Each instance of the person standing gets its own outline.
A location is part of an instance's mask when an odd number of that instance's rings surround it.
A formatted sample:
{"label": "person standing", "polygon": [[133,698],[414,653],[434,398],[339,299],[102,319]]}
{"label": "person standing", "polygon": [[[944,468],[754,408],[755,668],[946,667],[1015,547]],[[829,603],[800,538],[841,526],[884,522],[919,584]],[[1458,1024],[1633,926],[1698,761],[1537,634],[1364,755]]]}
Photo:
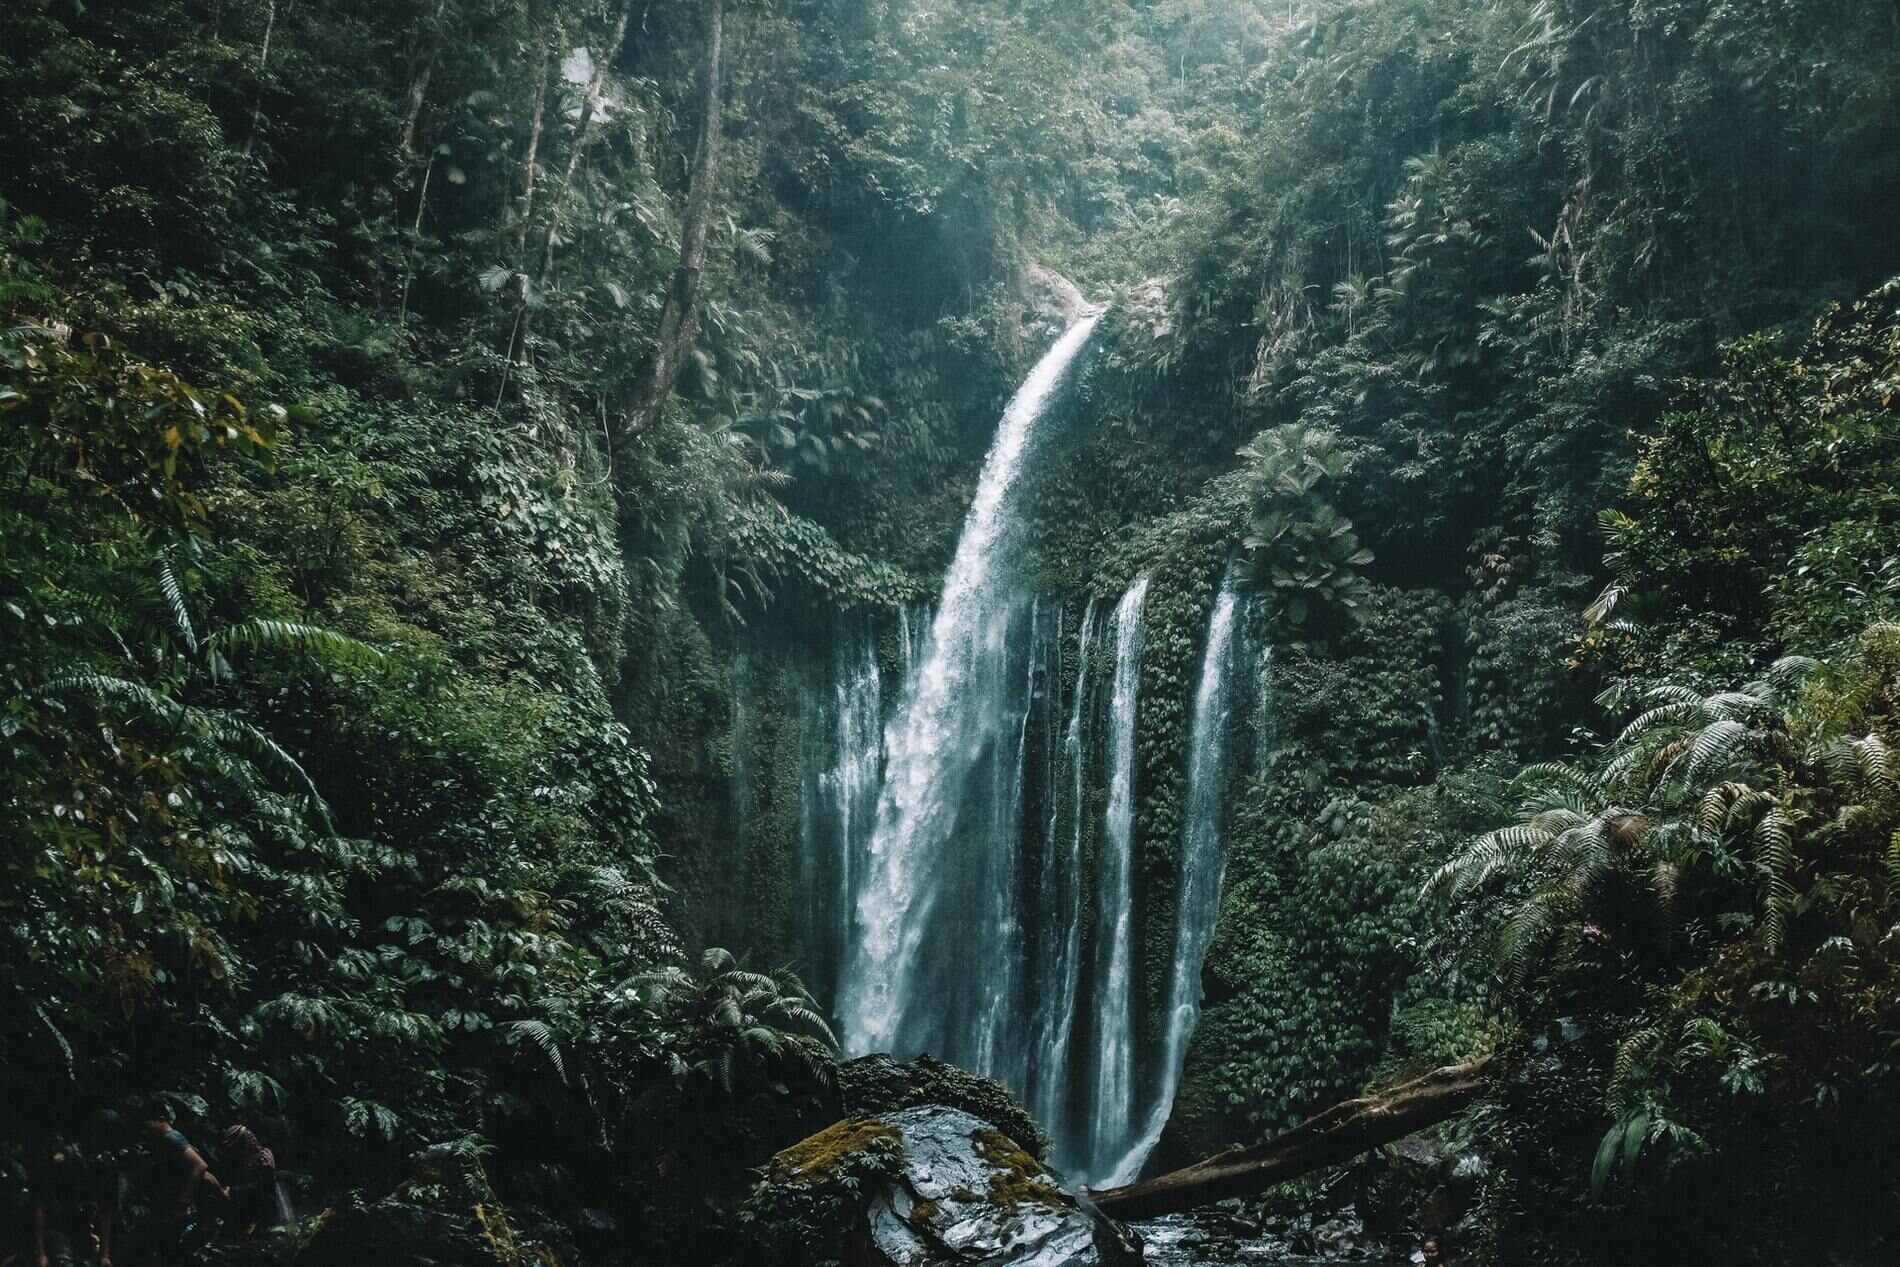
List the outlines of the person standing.
{"label": "person standing", "polygon": [[229,1190],[231,1194],[229,1227],[241,1235],[253,1229],[267,1230],[280,1224],[278,1205],[276,1161],[272,1150],[264,1146],[253,1131],[240,1123],[227,1129],[221,1139],[221,1156],[230,1176]]}
{"label": "person standing", "polygon": [[151,1159],[150,1182],[150,1224],[139,1234],[136,1252],[129,1257],[133,1267],[169,1266],[182,1259],[199,1238],[198,1202],[201,1191],[209,1190],[228,1202],[231,1195],[188,1139],[167,1119],[147,1119],[143,1126]]}

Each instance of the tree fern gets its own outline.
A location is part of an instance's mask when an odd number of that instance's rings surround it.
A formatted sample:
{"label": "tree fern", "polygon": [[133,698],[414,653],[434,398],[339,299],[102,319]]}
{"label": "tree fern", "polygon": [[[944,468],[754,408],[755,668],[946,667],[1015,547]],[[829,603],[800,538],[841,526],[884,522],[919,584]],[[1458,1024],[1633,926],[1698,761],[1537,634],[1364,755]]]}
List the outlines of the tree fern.
{"label": "tree fern", "polygon": [[1691,783],[1711,767],[1728,763],[1744,750],[1753,733],[1749,727],[1740,721],[1725,717],[1711,722],[1697,733],[1687,752],[1687,759],[1681,776]]}

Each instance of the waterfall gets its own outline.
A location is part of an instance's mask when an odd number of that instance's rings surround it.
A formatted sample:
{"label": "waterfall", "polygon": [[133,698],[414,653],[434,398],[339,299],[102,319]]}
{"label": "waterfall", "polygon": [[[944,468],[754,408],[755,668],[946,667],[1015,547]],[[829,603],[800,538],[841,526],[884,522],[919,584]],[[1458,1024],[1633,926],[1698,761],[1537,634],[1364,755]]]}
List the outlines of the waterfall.
{"label": "waterfall", "polygon": [[1008,574],[1018,520],[1013,496],[1035,424],[1095,329],[1099,314],[1071,326],[1033,371],[1007,407],[987,458],[934,616],[912,663],[897,711],[886,729],[884,775],[855,904],[855,918],[838,1005],[847,1050],[854,1054],[889,1050],[903,1057],[926,1051],[1022,1087],[1026,1079],[1029,1023],[1020,970],[1023,947],[1019,870],[1023,807],[1023,760],[1041,641],[1053,624],[1017,593]]}
{"label": "waterfall", "polygon": [[[811,959],[826,975],[847,1053],[929,1054],[1011,1085],[1053,1137],[1059,1164],[1078,1174],[1118,1183],[1140,1168],[1166,1121],[1199,1005],[1198,982],[1219,895],[1228,672],[1239,604],[1230,583],[1220,591],[1194,706],[1175,946],[1156,1085],[1149,1085],[1145,1050],[1137,1087],[1135,874],[1136,724],[1149,576],[1139,577],[1103,619],[1092,599],[1075,626],[1059,601],[1031,597],[1013,571],[1021,525],[1014,495],[1037,423],[1090,338],[1096,316],[1074,325],[1036,367],[1005,411],[935,610],[901,609],[884,632],[893,636],[902,689],[880,678],[877,629],[840,626],[822,686],[806,695],[806,767],[801,814]],[[1063,696],[1065,652],[1075,668],[1071,695]],[[1106,809],[1092,809],[1094,786],[1106,787]]]}
{"label": "waterfall", "polygon": [[1143,1133],[1109,1177],[1111,1185],[1134,1181],[1166,1126],[1178,1088],[1189,1039],[1199,1018],[1202,966],[1216,923],[1225,857],[1220,833],[1226,776],[1232,649],[1240,606],[1230,567],[1212,613],[1193,708],[1188,759],[1188,786],[1179,862],[1175,943],[1159,1071],[1160,1087]]}
{"label": "waterfall", "polygon": [[850,941],[852,909],[861,877],[881,763],[880,725],[883,693],[874,626],[840,620],[835,629],[824,676],[802,692],[799,791],[800,883],[796,921],[807,964],[807,982],[822,999],[835,989],[841,958]]}
{"label": "waterfall", "polygon": [[1096,1041],[1098,1046],[1095,1083],[1091,1099],[1090,1158],[1096,1160],[1115,1155],[1126,1144],[1132,1115],[1134,1026],[1133,1017],[1133,839],[1135,719],[1142,638],[1142,611],[1150,580],[1144,575],[1125,593],[1113,616],[1116,650],[1108,743],[1109,791],[1097,893],[1098,948]]}
{"label": "waterfall", "polygon": [[1044,999],[1033,1066],[1032,1112],[1059,1145],[1068,1141],[1067,1071],[1081,974],[1082,895],[1086,755],[1083,742],[1084,709],[1089,696],[1089,675],[1095,624],[1095,602],[1090,599],[1080,625],[1077,673],[1071,707],[1061,742],[1061,758],[1068,775],[1068,800],[1071,818],[1066,850],[1057,849],[1056,797],[1050,796],[1051,810],[1045,841],[1041,888],[1046,904],[1044,958],[1052,986]]}

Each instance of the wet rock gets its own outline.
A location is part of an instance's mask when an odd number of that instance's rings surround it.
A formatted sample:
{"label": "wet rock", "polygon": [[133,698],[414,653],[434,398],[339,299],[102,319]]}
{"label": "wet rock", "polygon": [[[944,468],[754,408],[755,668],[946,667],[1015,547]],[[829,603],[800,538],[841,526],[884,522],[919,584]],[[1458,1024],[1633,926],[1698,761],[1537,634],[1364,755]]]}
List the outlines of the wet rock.
{"label": "wet rock", "polygon": [[1047,266],[1032,262],[1025,267],[1022,280],[1025,300],[1031,312],[1037,316],[1051,319],[1063,326],[1070,324],[1090,310],[1091,306],[1079,288],[1071,280]]}
{"label": "wet rock", "polygon": [[1172,299],[1167,281],[1159,277],[1152,277],[1143,281],[1131,289],[1122,302],[1125,319],[1132,328],[1146,330],[1153,341],[1162,341],[1174,333],[1174,324]]}
{"label": "wet rock", "polygon": [[572,1219],[574,1236],[581,1247],[597,1255],[601,1254],[618,1244],[621,1231],[619,1221],[609,1212],[596,1208],[583,1208],[575,1213]]}
{"label": "wet rock", "polygon": [[1441,1176],[1449,1170],[1450,1157],[1444,1148],[1426,1136],[1405,1137],[1368,1155],[1355,1165],[1349,1185],[1370,1236],[1401,1239],[1422,1225],[1443,1226],[1424,1217],[1423,1209],[1442,1182]]}
{"label": "wet rock", "polygon": [[[801,1247],[809,1258],[825,1258],[830,1245],[853,1267],[944,1267],[979,1264],[987,1267],[1131,1267],[1142,1262],[1140,1242],[1128,1231],[1062,1190],[1056,1177],[1012,1137],[987,1120],[960,1109],[925,1104],[839,1123],[776,1156],[747,1207],[747,1224],[777,1241],[767,1246],[763,1261],[793,1262]],[[794,1244],[782,1239],[787,1228],[797,1228]]]}
{"label": "wet rock", "polygon": [[1319,1224],[1312,1229],[1313,1252],[1324,1257],[1335,1258],[1353,1256],[1364,1247],[1366,1236],[1365,1229],[1358,1219],[1351,1217],[1338,1217]]}
{"label": "wet rock", "polygon": [[981,1119],[1010,1137],[1019,1147],[1039,1159],[1047,1157],[1048,1141],[1033,1118],[1004,1085],[926,1056],[900,1063],[885,1053],[852,1060],[839,1068],[838,1084],[846,1115],[865,1118],[927,1104],[959,1109]]}

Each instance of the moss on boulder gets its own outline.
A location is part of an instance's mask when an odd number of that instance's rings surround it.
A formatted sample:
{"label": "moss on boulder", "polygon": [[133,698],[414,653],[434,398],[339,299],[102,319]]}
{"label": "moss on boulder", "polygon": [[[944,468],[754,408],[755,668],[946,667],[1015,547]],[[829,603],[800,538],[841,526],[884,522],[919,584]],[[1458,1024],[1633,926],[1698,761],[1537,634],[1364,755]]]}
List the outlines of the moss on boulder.
{"label": "moss on boulder", "polygon": [[1035,1160],[1045,1159],[1050,1142],[1033,1118],[1002,1083],[970,1073],[926,1055],[908,1062],[900,1062],[885,1053],[855,1059],[840,1067],[838,1082],[845,1111],[858,1116],[886,1115],[905,1108],[932,1105],[959,1109],[987,1122]]}

